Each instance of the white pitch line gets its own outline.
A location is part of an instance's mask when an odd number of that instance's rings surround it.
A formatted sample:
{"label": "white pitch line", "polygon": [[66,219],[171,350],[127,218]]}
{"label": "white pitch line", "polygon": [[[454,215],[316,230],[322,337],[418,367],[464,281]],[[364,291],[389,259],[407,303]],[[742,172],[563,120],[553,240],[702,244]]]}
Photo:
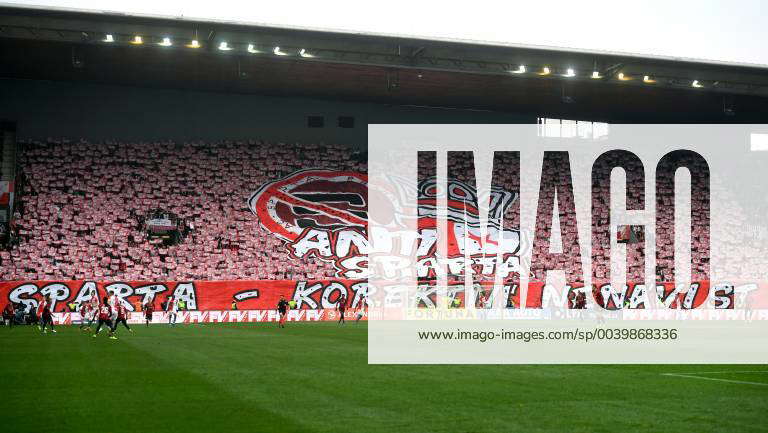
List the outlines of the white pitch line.
{"label": "white pitch line", "polygon": [[662,373],[662,375],[669,376],[698,379],[714,381],[733,383],[766,386],[768,386],[768,383],[754,382],[723,379],[704,377],[685,374],[667,373]]}
{"label": "white pitch line", "polygon": [[[740,373],[757,373],[768,374],[768,370],[733,370],[731,371],[722,371],[700,372],[693,372],[673,373],[676,374],[690,375],[713,374],[717,374]],[[674,374],[672,373],[665,373],[668,374]]]}

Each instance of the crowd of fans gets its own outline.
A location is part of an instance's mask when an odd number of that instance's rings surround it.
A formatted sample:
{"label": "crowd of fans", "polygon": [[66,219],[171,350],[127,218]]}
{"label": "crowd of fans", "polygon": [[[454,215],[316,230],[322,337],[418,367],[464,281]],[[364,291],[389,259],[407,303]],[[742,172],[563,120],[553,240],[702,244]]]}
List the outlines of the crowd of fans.
{"label": "crowd of fans", "polygon": [[[261,227],[247,205],[248,197],[261,185],[307,167],[367,171],[360,158],[351,158],[349,148],[336,145],[298,145],[255,141],[122,143],[118,142],[92,143],[84,141],[49,140],[24,143],[19,165],[27,177],[14,218],[20,243],[7,251],[0,252],[0,280],[96,279],[133,281],[138,280],[200,280],[329,278],[336,274],[332,264],[320,260],[291,258],[281,240]],[[147,231],[146,220],[157,213],[157,208],[172,212],[181,223],[183,241],[171,244]]]}
{"label": "crowd of fans", "polygon": [[[302,169],[313,168],[367,172],[366,161],[347,147],[337,145],[270,143],[256,141],[122,143],[117,141],[97,143],[51,139],[24,143],[19,165],[24,177],[11,226],[0,229],[0,280],[98,279],[132,281],[270,279],[322,279],[337,276],[333,264],[313,257],[295,258],[289,255],[283,241],[262,227],[247,206],[249,196],[262,185]],[[737,232],[745,217],[734,202],[724,220],[711,226],[728,251],[735,251],[725,264],[736,267],[742,276],[758,275],[762,268],[756,261],[764,255],[759,245],[745,246]],[[565,268],[570,275],[580,275],[580,266],[572,254],[571,259],[544,257],[529,271],[534,281],[544,278],[544,268]],[[580,248],[574,235],[578,229],[582,238],[585,228],[577,226],[576,217],[560,210],[558,217],[565,230],[556,235],[567,249]],[[645,267],[640,255],[644,242],[625,243],[629,259],[627,279],[642,281]],[[671,280],[671,258],[675,240],[666,236],[655,271],[657,280]],[[457,159],[451,160],[449,170],[456,179],[467,182],[471,159]],[[493,181],[507,191],[520,191],[519,179],[503,169]],[[708,265],[707,260],[694,261],[691,274],[693,280],[702,278]],[[709,240],[702,229],[692,231],[692,246],[695,251]],[[600,218],[608,220],[610,206],[591,193]],[[514,229],[520,213],[516,205],[505,216],[504,227]],[[568,179],[564,172],[552,172],[550,179],[563,185]],[[170,221],[170,226],[160,230],[148,226],[148,221]],[[609,275],[609,269],[597,268],[592,278],[603,279]],[[604,236],[592,240],[594,245],[607,246],[611,240]],[[664,221],[660,233],[664,236],[673,222]],[[572,197],[560,197],[561,203],[573,207]],[[661,200],[670,201],[672,190],[666,189]],[[553,192],[539,200],[556,201]],[[655,233],[646,232],[646,238],[655,243]],[[706,212],[694,205],[694,215]],[[720,187],[715,178],[711,189]],[[425,168],[435,162],[428,159]],[[540,191],[524,191],[535,195]]]}

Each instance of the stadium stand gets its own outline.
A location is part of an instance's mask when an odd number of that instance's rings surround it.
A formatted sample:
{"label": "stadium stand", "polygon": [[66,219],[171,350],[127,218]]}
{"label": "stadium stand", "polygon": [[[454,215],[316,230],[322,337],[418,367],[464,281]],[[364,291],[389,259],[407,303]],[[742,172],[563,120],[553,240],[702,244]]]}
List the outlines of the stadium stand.
{"label": "stadium stand", "polygon": [[[366,172],[365,164],[351,157],[349,148],[333,145],[295,145],[283,143],[268,144],[256,141],[177,144],[172,142],[132,143],[49,140],[45,142],[26,142],[20,164],[29,181],[23,186],[22,204],[14,216],[19,243],[1,254],[0,280],[99,279],[144,280],[302,279],[333,277],[335,271],[329,263],[289,258],[279,239],[261,228],[247,206],[248,196],[262,184],[306,167],[345,169]],[[178,228],[177,238],[153,236],[147,222],[157,216],[158,210],[174,217],[174,226]]]}
{"label": "stadium stand", "polygon": [[[124,280],[128,281],[273,279],[278,280],[326,279],[337,276],[333,264],[310,257],[296,258],[289,255],[282,241],[262,227],[246,205],[250,194],[263,184],[302,169],[313,168],[367,172],[366,164],[359,154],[342,145],[270,143],[257,140],[183,143],[167,142],[126,143],[115,141],[94,143],[83,140],[50,140],[23,142],[20,160],[22,193],[0,255],[0,280]],[[742,268],[741,275],[758,277],[762,265],[756,262],[763,252],[759,247],[750,247],[751,256],[728,257],[727,265]],[[628,279],[640,282],[643,271],[639,255],[644,243],[626,243],[629,257]],[[657,264],[656,279],[672,281],[670,258],[674,243],[670,237],[663,242],[662,260]],[[729,224],[716,227],[725,231],[745,223],[737,203],[730,205]],[[512,176],[503,173],[498,184],[511,192],[521,187]],[[577,227],[575,218],[561,214],[567,231],[560,236],[568,240]],[[691,276],[695,280],[704,277],[705,263],[694,263]],[[692,234],[694,251],[708,239],[698,230]],[[531,273],[534,280],[544,280],[544,270],[533,268]],[[592,278],[605,279],[609,270],[598,268]],[[575,268],[576,263],[547,263],[551,267]],[[602,210],[601,217],[608,218],[607,203],[596,203]],[[745,251],[744,245],[727,246],[734,251]],[[607,245],[609,238],[592,240]],[[736,238],[723,232],[722,239]],[[555,197],[542,197],[551,202]]]}

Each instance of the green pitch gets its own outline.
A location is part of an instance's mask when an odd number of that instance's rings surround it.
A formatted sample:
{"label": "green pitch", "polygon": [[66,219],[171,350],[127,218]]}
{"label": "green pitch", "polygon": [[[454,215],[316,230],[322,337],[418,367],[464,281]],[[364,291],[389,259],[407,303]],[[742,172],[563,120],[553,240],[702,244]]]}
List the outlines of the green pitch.
{"label": "green pitch", "polygon": [[[367,366],[366,349],[367,325],[351,323],[342,328],[333,323],[289,323],[287,329],[277,329],[274,324],[150,326],[136,326],[133,335],[121,330],[117,342],[102,335],[94,339],[72,327],[58,327],[59,333],[42,335],[34,327],[0,328],[2,395],[0,407],[0,430],[10,432],[229,432],[327,432],[331,433],[464,432],[755,432],[768,430],[768,366],[400,366]],[[663,373],[696,373],[694,377],[670,376]]]}

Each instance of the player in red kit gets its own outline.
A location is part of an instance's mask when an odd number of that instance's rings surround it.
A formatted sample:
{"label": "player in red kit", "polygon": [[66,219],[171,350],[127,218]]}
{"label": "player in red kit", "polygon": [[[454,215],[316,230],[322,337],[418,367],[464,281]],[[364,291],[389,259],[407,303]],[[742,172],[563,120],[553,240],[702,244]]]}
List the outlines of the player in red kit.
{"label": "player in red kit", "polygon": [[345,321],[346,301],[347,301],[345,296],[341,295],[337,305],[337,309],[340,315],[339,321],[337,322],[339,325],[347,323]]}
{"label": "player in red kit", "polygon": [[81,303],[79,307],[79,313],[81,317],[79,328],[81,330],[85,329],[86,330],[90,330],[90,322],[86,328],[86,322],[88,319],[90,312],[90,303],[87,301]]}
{"label": "player in red kit", "polygon": [[117,316],[112,325],[112,333],[115,334],[118,324],[122,323],[126,329],[130,332],[132,332],[131,328],[128,326],[126,318],[127,318],[128,312],[125,302],[121,300],[117,300]]}
{"label": "player in red kit", "polygon": [[148,327],[149,323],[152,321],[152,317],[154,312],[154,300],[150,299],[144,306],[143,308],[145,316],[146,326]]}
{"label": "player in red kit", "polygon": [[364,297],[362,297],[357,307],[356,320],[356,324],[364,317],[365,313],[367,310],[367,299]]}
{"label": "player in red kit", "polygon": [[88,321],[85,327],[85,331],[90,331],[92,324],[97,320],[99,307],[98,299],[95,293],[90,299],[90,300],[85,303],[87,306],[86,312],[87,316],[86,317]]}
{"label": "player in red kit", "polygon": [[11,327],[14,325],[14,316],[15,312],[14,310],[14,306],[12,302],[8,302],[5,307],[3,311],[3,320],[6,326]]}
{"label": "player in red kit", "polygon": [[177,319],[178,303],[174,296],[170,295],[166,301],[165,311],[168,315],[168,320],[169,326],[175,326],[176,320]]}
{"label": "player in red kit", "polygon": [[54,328],[54,324],[53,324],[51,308],[50,309],[51,302],[49,297],[45,297],[38,307],[38,313],[40,320],[40,328],[44,334],[46,331],[46,326],[48,325],[53,333],[57,332]]}
{"label": "player in red kit", "polygon": [[103,297],[103,302],[98,309],[98,323],[95,332],[93,335],[94,339],[100,331],[103,325],[109,330],[109,339],[118,339],[114,335],[112,329],[111,322],[112,310],[109,304],[109,300],[107,297]]}
{"label": "player in red kit", "polygon": [[41,325],[42,319],[42,311],[44,310],[46,302],[46,298],[44,297],[42,301],[39,303],[35,312],[35,316],[37,320],[38,328],[42,331]]}
{"label": "player in red kit", "polygon": [[284,295],[281,295],[277,307],[280,317],[278,324],[278,327],[285,328],[285,322],[287,319],[287,310],[289,305],[287,301],[285,300]]}

